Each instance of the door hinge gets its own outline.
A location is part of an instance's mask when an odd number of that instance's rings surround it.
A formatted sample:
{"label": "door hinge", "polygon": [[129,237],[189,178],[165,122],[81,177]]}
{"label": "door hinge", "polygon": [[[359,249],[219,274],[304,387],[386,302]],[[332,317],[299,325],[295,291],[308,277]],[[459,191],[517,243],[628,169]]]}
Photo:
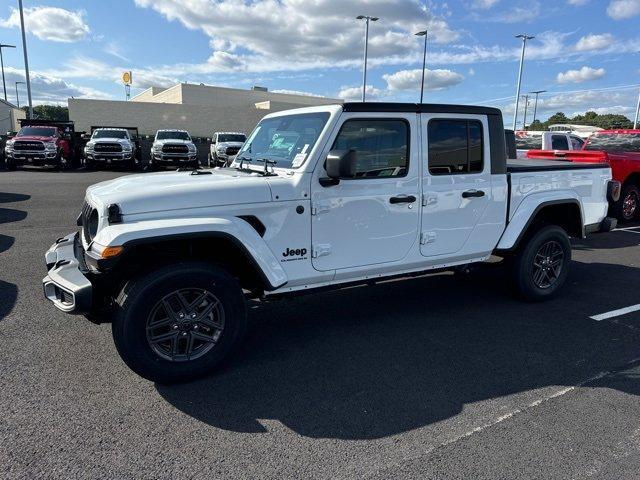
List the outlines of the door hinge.
{"label": "door hinge", "polygon": [[312,246],[312,258],[316,258],[329,255],[331,252],[331,245],[329,244],[317,244]]}
{"label": "door hinge", "polygon": [[328,212],[330,209],[330,205],[328,204],[318,203],[316,204],[311,206],[311,215],[317,215],[324,212]]}
{"label": "door hinge", "polygon": [[434,243],[437,237],[437,236],[436,232],[430,231],[432,232],[422,232],[420,236],[420,244],[423,245],[431,243]]}

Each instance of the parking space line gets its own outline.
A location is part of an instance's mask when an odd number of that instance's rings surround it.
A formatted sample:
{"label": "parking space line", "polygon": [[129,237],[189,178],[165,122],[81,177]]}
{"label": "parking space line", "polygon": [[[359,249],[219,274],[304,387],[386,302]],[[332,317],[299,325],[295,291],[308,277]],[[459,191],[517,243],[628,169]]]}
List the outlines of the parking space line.
{"label": "parking space line", "polygon": [[633,227],[629,227],[617,228],[612,231],[618,231],[630,233],[640,234],[640,231],[637,231],[635,230],[640,228],[640,227],[637,226]]}
{"label": "parking space line", "polygon": [[600,321],[627,314],[636,311],[640,311],[640,304],[634,305],[615,310],[592,316],[590,318],[597,321]]}

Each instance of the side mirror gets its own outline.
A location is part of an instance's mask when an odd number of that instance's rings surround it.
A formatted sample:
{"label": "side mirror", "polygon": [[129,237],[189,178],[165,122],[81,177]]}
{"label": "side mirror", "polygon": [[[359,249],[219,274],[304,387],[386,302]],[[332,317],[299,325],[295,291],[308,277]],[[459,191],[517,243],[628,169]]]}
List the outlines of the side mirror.
{"label": "side mirror", "polygon": [[353,149],[348,150],[333,150],[328,153],[325,164],[325,169],[329,178],[336,180],[343,178],[352,178],[356,176],[357,158],[357,152]]}

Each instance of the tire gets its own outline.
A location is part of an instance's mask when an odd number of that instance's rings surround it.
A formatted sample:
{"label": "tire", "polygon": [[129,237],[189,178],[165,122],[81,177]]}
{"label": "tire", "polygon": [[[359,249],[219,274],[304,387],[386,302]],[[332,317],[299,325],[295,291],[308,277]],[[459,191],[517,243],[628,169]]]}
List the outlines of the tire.
{"label": "tire", "polygon": [[212,168],[212,158],[210,152],[207,156],[207,166],[208,168]]}
{"label": "tire", "polygon": [[622,188],[620,199],[612,205],[612,215],[622,223],[632,221],[640,216],[640,191],[636,185],[627,185]]}
{"label": "tire", "polygon": [[5,166],[8,171],[14,171],[18,168],[17,167],[15,163],[12,159],[6,158],[5,159]]}
{"label": "tire", "polygon": [[511,263],[513,283],[517,295],[525,301],[535,302],[547,300],[556,296],[564,285],[566,281],[571,260],[571,247],[567,233],[560,227],[553,225],[543,226],[524,239]]}
{"label": "tire", "polygon": [[[128,282],[121,291],[116,301],[116,313],[112,327],[112,333],[116,347],[123,361],[135,372],[148,380],[162,384],[169,384],[188,381],[208,374],[221,362],[238,342],[244,333],[246,326],[246,311],[244,295],[236,280],[225,271],[207,263],[191,262],[169,265]],[[191,315],[178,299],[176,291],[180,291],[185,303],[197,303],[198,295],[208,295],[207,305],[217,305],[208,321],[223,325],[220,330],[191,319]],[[204,333],[212,338],[216,336],[215,341],[201,345],[188,356],[187,351],[191,338]],[[152,343],[154,336],[171,336],[163,342]],[[173,319],[166,308],[167,304],[174,310]],[[169,352],[174,349],[175,341],[177,353]],[[204,301],[195,310],[205,305]],[[194,345],[200,340],[193,340]]]}

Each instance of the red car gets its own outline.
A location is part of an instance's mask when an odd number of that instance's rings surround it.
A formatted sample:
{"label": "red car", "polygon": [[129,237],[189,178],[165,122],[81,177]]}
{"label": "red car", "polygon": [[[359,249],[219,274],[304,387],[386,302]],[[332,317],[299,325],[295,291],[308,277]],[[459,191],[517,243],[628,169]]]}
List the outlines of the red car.
{"label": "red car", "polygon": [[539,159],[548,159],[553,158],[566,161],[592,163],[607,162],[611,166],[613,178],[622,184],[622,189],[619,201],[611,204],[611,214],[623,223],[640,218],[640,129],[601,130],[589,137],[582,150],[574,151],[556,151],[532,150],[528,152],[528,158]]}
{"label": "red car", "polygon": [[5,160],[7,169],[12,170],[22,165],[43,166],[48,165],[63,169],[71,166],[75,163],[76,157],[73,145],[73,131],[72,124],[66,123],[42,122],[42,124],[33,121],[28,124],[23,123],[22,127],[15,137],[7,140],[5,147]]}

